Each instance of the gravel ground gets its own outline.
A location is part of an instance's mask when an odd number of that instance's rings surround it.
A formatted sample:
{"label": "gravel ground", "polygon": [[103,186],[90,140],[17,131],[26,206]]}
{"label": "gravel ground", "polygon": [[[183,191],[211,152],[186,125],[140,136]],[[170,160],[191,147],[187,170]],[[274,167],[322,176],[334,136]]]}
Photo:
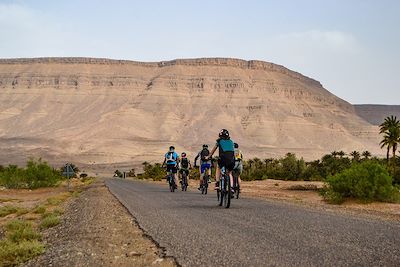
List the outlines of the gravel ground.
{"label": "gravel ground", "polygon": [[150,237],[146,236],[125,208],[108,191],[103,182],[99,181],[92,185],[77,198],[68,203],[61,224],[44,232],[44,241],[47,247],[46,252],[39,257],[27,263],[26,266],[176,266],[172,258],[164,257],[164,253]]}

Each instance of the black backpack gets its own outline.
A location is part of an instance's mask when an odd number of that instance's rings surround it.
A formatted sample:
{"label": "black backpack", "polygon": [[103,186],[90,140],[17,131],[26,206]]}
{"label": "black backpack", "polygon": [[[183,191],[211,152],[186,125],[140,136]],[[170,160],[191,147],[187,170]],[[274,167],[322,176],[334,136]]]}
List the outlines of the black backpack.
{"label": "black backpack", "polygon": [[202,161],[206,161],[205,157],[207,157],[210,153],[208,149],[206,148],[204,148],[200,153],[201,159]]}
{"label": "black backpack", "polygon": [[181,163],[181,167],[186,168],[188,168],[189,164],[189,162],[187,158],[182,158]]}

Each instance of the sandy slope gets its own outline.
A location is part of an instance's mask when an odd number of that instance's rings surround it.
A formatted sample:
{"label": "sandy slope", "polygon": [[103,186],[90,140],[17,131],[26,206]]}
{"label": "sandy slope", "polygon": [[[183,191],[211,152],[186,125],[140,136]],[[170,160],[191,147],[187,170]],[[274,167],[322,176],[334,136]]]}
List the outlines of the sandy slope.
{"label": "sandy slope", "polygon": [[247,157],[255,156],[262,157],[278,156],[288,152],[294,152],[308,159],[314,158],[333,150],[369,150],[375,154],[379,153],[377,129],[358,117],[350,104],[336,97],[323,88],[319,82],[275,64],[258,61],[247,61],[232,59],[197,59],[150,63],[82,58],[44,58],[38,59],[0,60],[0,135],[1,163],[22,162],[29,156],[41,156],[52,162],[72,161],[92,165],[114,164],[122,165],[163,159],[161,154],[171,144],[175,144],[179,152],[183,150],[193,153],[204,143],[214,143],[219,129],[224,127],[230,130],[234,140],[240,143]]}

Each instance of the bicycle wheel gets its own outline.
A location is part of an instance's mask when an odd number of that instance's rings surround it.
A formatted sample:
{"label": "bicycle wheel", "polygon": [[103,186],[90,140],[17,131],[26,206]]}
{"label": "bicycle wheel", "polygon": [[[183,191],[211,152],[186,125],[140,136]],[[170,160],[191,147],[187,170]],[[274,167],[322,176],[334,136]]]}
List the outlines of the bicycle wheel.
{"label": "bicycle wheel", "polygon": [[203,180],[204,194],[207,194],[208,188],[208,175],[205,175]]}
{"label": "bicycle wheel", "polygon": [[240,174],[238,170],[234,170],[232,173],[233,179],[233,184],[234,182],[233,186],[236,196],[237,200],[239,198],[240,190],[239,178],[239,174]]}
{"label": "bicycle wheel", "polygon": [[186,173],[184,172],[183,171],[182,176],[181,185],[182,191],[187,191],[185,190],[186,184]]}
{"label": "bicycle wheel", "polygon": [[173,192],[175,191],[175,185],[174,178],[172,177],[170,177],[170,191]]}
{"label": "bicycle wheel", "polygon": [[219,206],[222,206],[224,202],[225,194],[225,189],[224,191],[225,184],[225,180],[224,182],[223,176],[220,180],[219,193]]}
{"label": "bicycle wheel", "polygon": [[224,206],[225,208],[229,208],[230,207],[231,197],[231,190],[230,177],[225,174],[223,179],[225,180],[224,193]]}

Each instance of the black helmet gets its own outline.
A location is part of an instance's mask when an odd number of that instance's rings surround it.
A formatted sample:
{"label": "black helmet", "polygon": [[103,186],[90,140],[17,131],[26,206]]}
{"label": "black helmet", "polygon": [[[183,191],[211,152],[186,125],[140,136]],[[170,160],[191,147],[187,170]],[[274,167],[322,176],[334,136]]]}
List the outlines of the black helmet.
{"label": "black helmet", "polygon": [[170,146],[169,149],[170,151],[174,151],[175,149],[175,147],[174,146]]}
{"label": "black helmet", "polygon": [[181,155],[182,158],[186,158],[187,154],[184,152],[182,152]]}
{"label": "black helmet", "polygon": [[208,145],[207,144],[203,144],[203,148],[208,148]]}
{"label": "black helmet", "polygon": [[219,137],[223,139],[229,139],[229,134],[228,130],[224,129],[222,129],[219,134]]}
{"label": "black helmet", "polygon": [[234,143],[234,148],[239,148],[239,145],[236,143]]}

